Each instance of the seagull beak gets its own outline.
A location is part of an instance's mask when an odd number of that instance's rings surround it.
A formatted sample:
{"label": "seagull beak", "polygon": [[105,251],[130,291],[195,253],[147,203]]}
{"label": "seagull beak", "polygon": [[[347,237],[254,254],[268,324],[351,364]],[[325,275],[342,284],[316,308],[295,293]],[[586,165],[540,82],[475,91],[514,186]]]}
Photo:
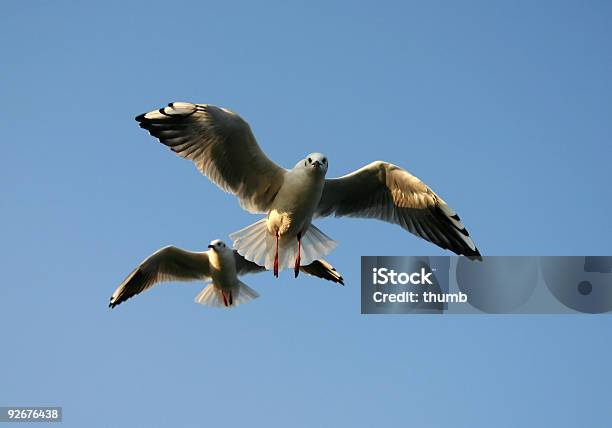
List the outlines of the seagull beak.
{"label": "seagull beak", "polygon": [[314,161],[313,164],[315,167],[319,168],[322,164],[318,161]]}
{"label": "seagull beak", "polygon": [[214,250],[214,246],[212,245],[208,245],[208,249],[209,248]]}

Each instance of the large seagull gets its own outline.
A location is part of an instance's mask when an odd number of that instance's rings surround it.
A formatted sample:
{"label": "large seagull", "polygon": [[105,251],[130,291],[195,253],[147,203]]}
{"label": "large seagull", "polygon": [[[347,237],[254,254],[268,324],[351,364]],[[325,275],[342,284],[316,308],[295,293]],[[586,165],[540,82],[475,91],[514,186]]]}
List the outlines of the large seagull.
{"label": "large seagull", "polygon": [[183,158],[193,161],[199,170],[222,189],[237,196],[242,207],[250,212],[267,214],[260,221],[230,235],[235,249],[248,260],[273,270],[276,277],[280,270],[293,266],[296,278],[301,264],[308,264],[326,255],[336,247],[336,242],[312,224],[313,218],[332,215],[368,218],[374,218],[399,225],[406,230],[444,249],[473,258],[479,258],[480,254],[456,212],[447,205],[442,198],[421,181],[402,168],[384,161],[376,161],[340,178],[325,179],[329,163],[327,156],[320,153],[312,153],[300,161],[291,169],[282,168],[267,157],[257,143],[248,123],[233,111],[211,105],[174,102],[165,107],[135,117],[144,129]]}

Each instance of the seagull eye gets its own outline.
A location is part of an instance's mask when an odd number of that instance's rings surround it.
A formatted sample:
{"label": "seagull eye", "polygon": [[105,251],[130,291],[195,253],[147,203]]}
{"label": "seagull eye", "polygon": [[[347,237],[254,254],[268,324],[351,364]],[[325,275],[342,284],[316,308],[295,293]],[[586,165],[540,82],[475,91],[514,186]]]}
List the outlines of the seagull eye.
{"label": "seagull eye", "polygon": [[308,158],[308,163],[311,163],[312,162],[311,158]]}
{"label": "seagull eye", "polygon": [[326,163],[326,158],[324,158],[322,159],[323,163]]}

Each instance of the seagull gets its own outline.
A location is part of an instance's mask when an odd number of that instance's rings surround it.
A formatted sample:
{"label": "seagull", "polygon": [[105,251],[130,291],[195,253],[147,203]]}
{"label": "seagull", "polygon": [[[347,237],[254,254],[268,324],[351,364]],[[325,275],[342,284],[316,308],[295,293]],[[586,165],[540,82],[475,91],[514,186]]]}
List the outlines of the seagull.
{"label": "seagull", "polygon": [[[121,303],[161,282],[176,281],[213,280],[211,284],[204,288],[195,298],[195,302],[208,306],[229,308],[259,297],[258,293],[239,280],[237,276],[265,271],[264,267],[247,260],[236,251],[231,249],[222,240],[213,240],[208,246],[209,250],[204,252],[191,252],[172,246],[167,246],[157,251],[147,258],[134,270],[127,277],[115,291],[110,299],[109,307],[113,308]],[[299,268],[305,273],[344,285],[343,279],[333,266],[324,260],[317,260],[310,264]]]}
{"label": "seagull", "polygon": [[235,195],[243,208],[250,212],[266,214],[264,218],[230,235],[235,249],[248,260],[273,271],[277,278],[279,270],[290,267],[293,259],[294,275],[298,276],[300,266],[325,256],[336,247],[337,243],[312,224],[313,218],[329,216],[372,218],[399,225],[404,229],[440,247],[461,255],[479,259],[480,254],[457,213],[427,185],[404,169],[385,161],[375,161],[343,177],[326,179],[329,162],[327,157],[320,153],[312,153],[299,161],[290,170],[281,167],[269,159],[260,148],[247,122],[237,114],[227,109],[211,105],[174,102],[165,107],[137,116],[136,121],[153,136],[180,156],[194,162],[199,171],[225,191]]}

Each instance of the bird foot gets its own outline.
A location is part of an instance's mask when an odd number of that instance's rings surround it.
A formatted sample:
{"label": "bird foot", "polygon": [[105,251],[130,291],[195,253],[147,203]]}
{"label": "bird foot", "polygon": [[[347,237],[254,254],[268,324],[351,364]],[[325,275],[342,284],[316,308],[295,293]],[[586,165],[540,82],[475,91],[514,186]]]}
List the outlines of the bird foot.
{"label": "bird foot", "polygon": [[278,257],[279,235],[277,231],[276,236],[276,244],[274,260],[274,269],[273,267],[274,276],[278,278]]}
{"label": "bird foot", "polygon": [[298,233],[297,237],[298,243],[298,250],[294,265],[294,274],[295,278],[297,278],[299,274],[299,270],[301,262],[301,233]]}

